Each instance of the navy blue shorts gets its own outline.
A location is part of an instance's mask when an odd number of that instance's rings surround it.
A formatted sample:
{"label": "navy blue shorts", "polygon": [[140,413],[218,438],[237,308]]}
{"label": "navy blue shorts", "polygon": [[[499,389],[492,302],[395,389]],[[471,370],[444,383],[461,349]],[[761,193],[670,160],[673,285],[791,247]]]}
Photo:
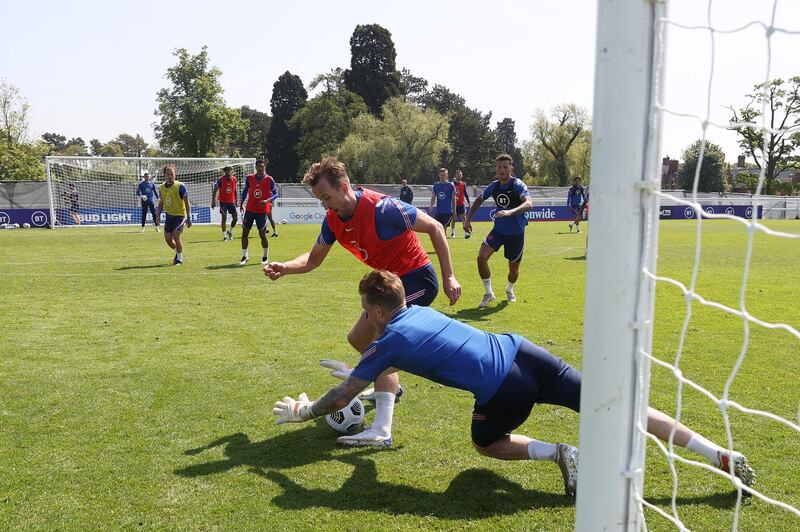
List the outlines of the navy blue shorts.
{"label": "navy blue shorts", "polygon": [[401,276],[401,281],[403,285],[406,296],[405,300],[407,305],[429,306],[437,296],[439,288],[438,279],[432,263]]}
{"label": "navy blue shorts", "polygon": [[250,211],[245,211],[244,217],[242,225],[244,229],[249,230],[251,229],[254,221],[259,231],[264,231],[266,228],[267,220],[266,213],[257,213]]}
{"label": "navy blue shorts", "polygon": [[473,442],[479,446],[486,447],[503,438],[524,423],[529,416],[534,404],[539,403],[565,406],[579,413],[580,406],[581,374],[562,360],[552,355],[546,350],[523,339],[509,373],[494,396],[486,404],[474,406],[471,431]]}
{"label": "navy blue shorts", "polygon": [[185,221],[185,217],[181,216],[174,216],[166,213],[166,217],[164,227],[164,233],[182,232],[184,228]]}
{"label": "navy blue shorts", "polygon": [[237,218],[237,212],[235,203],[230,203],[220,202],[219,206],[221,215],[225,216],[226,214],[230,214],[232,217]]}
{"label": "navy blue shorts", "polygon": [[465,214],[465,205],[457,205],[456,208],[456,216],[461,216]]}
{"label": "navy blue shorts", "polygon": [[452,213],[443,213],[441,214],[437,212],[436,216],[435,214],[435,219],[446,228],[447,228],[450,222],[452,215]]}
{"label": "navy blue shorts", "polygon": [[514,262],[521,262],[524,248],[524,242],[525,232],[513,235],[505,235],[498,233],[494,228],[486,238],[483,243],[497,252],[502,245],[504,248],[504,255],[507,260]]}

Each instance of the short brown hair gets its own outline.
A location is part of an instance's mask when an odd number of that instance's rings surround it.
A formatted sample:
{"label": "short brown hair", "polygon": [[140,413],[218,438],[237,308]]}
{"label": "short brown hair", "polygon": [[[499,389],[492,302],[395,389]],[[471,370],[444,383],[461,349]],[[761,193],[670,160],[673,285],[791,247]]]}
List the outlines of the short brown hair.
{"label": "short brown hair", "polygon": [[513,166],[513,160],[511,156],[508,154],[504,153],[499,155],[495,158],[496,163],[503,161],[507,161],[511,163]]}
{"label": "short brown hair", "polygon": [[171,168],[172,169],[174,174],[177,176],[177,170],[175,165],[173,164],[167,164],[163,167],[162,171],[162,175],[165,174],[166,170],[169,168]]}
{"label": "short brown hair", "polygon": [[365,275],[359,283],[359,293],[366,298],[367,303],[371,305],[377,305],[389,310],[399,307],[405,303],[405,291],[401,280],[396,274],[383,270],[373,270]]}
{"label": "short brown hair", "polygon": [[349,180],[344,164],[340,162],[337,158],[332,156],[323,158],[319,163],[315,163],[310,166],[303,179],[303,183],[307,184],[313,187],[317,185],[320,179],[325,178],[331,186],[337,186],[343,180]]}

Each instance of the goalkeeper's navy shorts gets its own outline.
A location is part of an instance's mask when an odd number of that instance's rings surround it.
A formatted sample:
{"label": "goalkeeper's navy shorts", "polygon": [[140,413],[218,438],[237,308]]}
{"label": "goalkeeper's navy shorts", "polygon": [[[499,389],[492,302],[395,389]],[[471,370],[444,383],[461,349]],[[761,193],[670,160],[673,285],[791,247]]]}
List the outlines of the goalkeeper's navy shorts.
{"label": "goalkeeper's navy shorts", "polygon": [[401,281],[403,285],[406,296],[405,300],[407,305],[429,306],[434,300],[438,293],[439,286],[437,276],[432,264],[428,263],[427,265],[412,271],[402,276]]}
{"label": "goalkeeper's navy shorts", "polygon": [[524,423],[529,416],[534,404],[540,403],[564,406],[578,412],[580,407],[581,374],[562,360],[554,356],[544,349],[523,338],[511,368],[495,395],[485,404],[474,406],[471,432],[473,441],[477,446],[486,447],[503,438]]}

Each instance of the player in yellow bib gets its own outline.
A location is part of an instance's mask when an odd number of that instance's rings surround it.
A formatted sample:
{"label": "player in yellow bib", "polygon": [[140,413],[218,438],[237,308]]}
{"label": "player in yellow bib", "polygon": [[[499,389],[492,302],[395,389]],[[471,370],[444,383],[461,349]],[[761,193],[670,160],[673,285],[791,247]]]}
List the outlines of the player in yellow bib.
{"label": "player in yellow bib", "polygon": [[187,190],[184,184],[176,180],[176,170],[174,165],[167,165],[163,168],[164,182],[159,188],[160,196],[157,212],[157,219],[159,219],[162,211],[166,211],[166,220],[164,226],[164,235],[167,245],[176,251],[173,261],[173,265],[179,265],[183,263],[183,246],[181,240],[181,236],[184,226],[191,227],[191,207],[188,196]]}

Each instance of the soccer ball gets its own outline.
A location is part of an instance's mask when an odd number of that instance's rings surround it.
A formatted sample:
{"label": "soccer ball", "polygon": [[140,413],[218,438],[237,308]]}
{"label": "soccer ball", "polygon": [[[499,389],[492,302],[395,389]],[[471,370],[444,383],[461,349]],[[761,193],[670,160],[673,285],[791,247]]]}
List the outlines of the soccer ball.
{"label": "soccer ball", "polygon": [[471,237],[471,233],[469,232],[465,232],[464,234],[464,238],[467,239],[469,239]]}
{"label": "soccer ball", "polygon": [[25,223],[21,226],[24,228],[29,228],[32,226],[28,223]]}
{"label": "soccer ball", "polygon": [[281,224],[286,224],[288,223],[286,219],[282,219],[281,222]]}
{"label": "soccer ball", "polygon": [[346,433],[359,426],[363,423],[365,416],[365,411],[364,406],[360,399],[356,396],[345,408],[327,415],[325,419],[330,427],[339,432]]}

